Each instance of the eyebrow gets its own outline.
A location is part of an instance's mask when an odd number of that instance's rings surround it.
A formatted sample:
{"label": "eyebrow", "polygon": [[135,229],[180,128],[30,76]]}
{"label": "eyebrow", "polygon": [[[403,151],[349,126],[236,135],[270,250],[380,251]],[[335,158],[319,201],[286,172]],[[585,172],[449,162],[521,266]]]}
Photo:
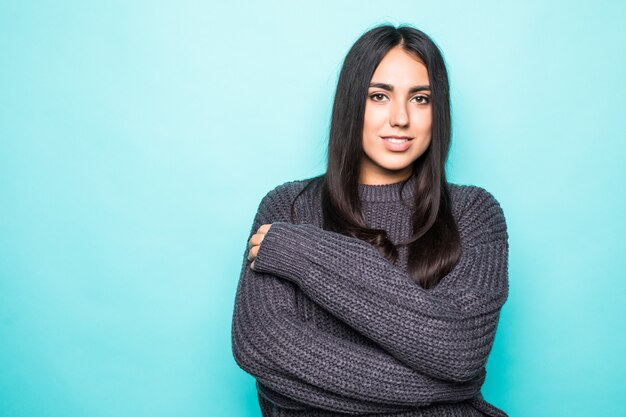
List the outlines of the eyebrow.
{"label": "eyebrow", "polygon": [[[392,85],[384,83],[370,83],[369,87],[372,88],[370,87],[380,88],[388,91],[393,92],[394,88]],[[414,86],[409,89],[409,93],[413,93],[419,91],[430,90],[430,85],[416,85],[418,86]]]}

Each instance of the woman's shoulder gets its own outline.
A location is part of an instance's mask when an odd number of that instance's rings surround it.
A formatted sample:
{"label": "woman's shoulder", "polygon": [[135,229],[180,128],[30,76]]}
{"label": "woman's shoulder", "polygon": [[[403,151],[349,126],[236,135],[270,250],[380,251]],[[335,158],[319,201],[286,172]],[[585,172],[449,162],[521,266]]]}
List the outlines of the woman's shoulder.
{"label": "woman's shoulder", "polygon": [[464,184],[448,182],[449,189],[454,205],[460,205],[465,208],[476,203],[480,205],[487,203],[500,205],[499,201],[492,193],[482,186],[471,184]]}
{"label": "woman's shoulder", "polygon": [[280,183],[269,190],[262,199],[260,206],[271,207],[276,212],[284,212],[290,209],[294,200],[298,197],[304,200],[310,200],[318,195],[318,188],[321,184],[322,175],[312,177],[292,180]]}
{"label": "woman's shoulder", "polygon": [[292,200],[306,188],[312,189],[321,183],[320,181],[323,176],[319,175],[318,176],[302,179],[290,180],[279,184],[275,186],[267,192],[266,197],[275,198],[288,199]]}
{"label": "woman's shoulder", "polygon": [[500,202],[493,193],[483,187],[478,185],[468,184],[448,183],[453,208],[461,227],[465,227],[470,228],[476,231],[480,230],[491,233],[496,232],[507,234],[507,227],[504,210]]}

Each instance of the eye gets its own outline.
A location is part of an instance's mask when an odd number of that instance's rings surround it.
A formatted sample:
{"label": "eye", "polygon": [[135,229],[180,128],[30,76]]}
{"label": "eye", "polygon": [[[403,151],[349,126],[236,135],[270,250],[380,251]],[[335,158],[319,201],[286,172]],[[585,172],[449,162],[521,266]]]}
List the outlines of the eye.
{"label": "eye", "polygon": [[388,98],[382,93],[375,93],[370,95],[370,98],[375,101],[383,101],[384,98]]}
{"label": "eye", "polygon": [[430,98],[427,96],[421,95],[417,95],[419,96],[414,97],[420,105],[421,104],[427,104],[430,102]]}

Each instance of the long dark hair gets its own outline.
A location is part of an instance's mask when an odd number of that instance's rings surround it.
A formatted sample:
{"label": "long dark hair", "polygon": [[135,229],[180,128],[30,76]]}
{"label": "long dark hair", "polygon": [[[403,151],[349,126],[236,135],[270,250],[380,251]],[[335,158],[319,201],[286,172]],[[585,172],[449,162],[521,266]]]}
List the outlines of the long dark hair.
{"label": "long dark hair", "polygon": [[[420,30],[407,25],[398,26],[382,25],[368,30],[353,45],[345,58],[339,77],[334,102],[329,136],[327,169],[325,174],[314,178],[300,193],[316,182],[320,187],[324,228],[369,242],[390,262],[395,263],[398,256],[397,246],[408,246],[408,259],[407,270],[412,279],[423,288],[433,288],[457,263],[461,250],[459,232],[453,216],[445,168],[451,137],[451,125],[448,75],[442,54],[432,39]],[[360,160],[363,156],[362,141],[365,107],[369,84],[375,70],[387,52],[398,45],[421,60],[427,68],[431,90],[432,116],[431,140],[427,149],[413,164],[413,175],[417,176],[414,190],[415,202],[412,217],[412,236],[395,246],[389,239],[385,230],[369,228],[362,214],[358,188]]]}

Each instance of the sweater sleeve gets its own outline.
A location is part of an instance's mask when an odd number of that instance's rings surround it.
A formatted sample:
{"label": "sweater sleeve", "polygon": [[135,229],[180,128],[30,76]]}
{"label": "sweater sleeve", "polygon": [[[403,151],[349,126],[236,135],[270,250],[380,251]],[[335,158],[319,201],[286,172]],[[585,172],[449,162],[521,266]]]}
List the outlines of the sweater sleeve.
{"label": "sweater sleeve", "polygon": [[458,224],[462,247],[461,257],[453,269],[432,290],[426,290],[414,282],[407,274],[384,258],[375,247],[364,241],[308,224],[274,223],[265,236],[255,259],[255,270],[280,276],[296,284],[316,303],[375,342],[405,365],[426,375],[453,382],[466,382],[478,377],[484,370],[495,336],[501,308],[508,296],[508,235],[503,211],[495,198],[481,187],[469,186],[468,202]]}
{"label": "sweater sleeve", "polygon": [[[298,316],[295,301],[295,284],[267,273],[251,270],[247,260],[248,248],[247,243],[235,301],[232,328],[232,351],[238,365],[253,376],[263,385],[308,407],[317,407],[340,412],[365,413],[404,411],[438,402],[456,402],[471,398],[480,390],[486,374],[485,370],[473,380],[459,383],[442,380],[405,365],[380,347],[358,344],[323,331]],[[283,195],[275,189],[263,198],[254,221],[249,237],[263,224],[282,220],[286,222],[288,209]]]}

